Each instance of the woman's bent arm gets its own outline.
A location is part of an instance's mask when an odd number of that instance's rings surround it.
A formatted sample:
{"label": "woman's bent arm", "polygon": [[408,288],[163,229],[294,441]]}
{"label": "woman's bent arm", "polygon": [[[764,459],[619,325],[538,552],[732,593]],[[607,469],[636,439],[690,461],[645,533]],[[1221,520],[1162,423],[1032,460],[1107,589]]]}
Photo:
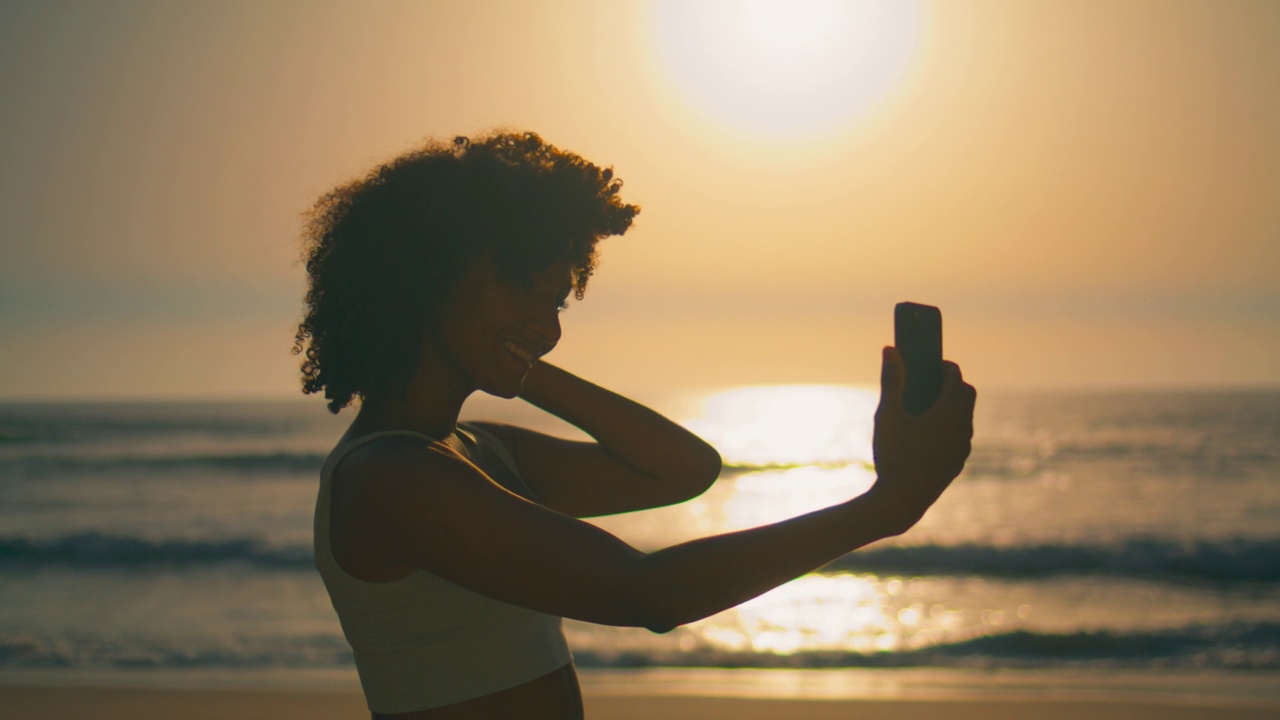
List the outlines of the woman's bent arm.
{"label": "woman's bent arm", "polygon": [[578,518],[626,512],[678,503],[703,493],[717,478],[721,468],[720,456],[714,448],[683,427],[651,409],[544,362],[537,363],[526,378],[521,398],[585,431],[597,442],[576,442],[501,424],[483,424],[509,445],[524,478],[544,505]]}

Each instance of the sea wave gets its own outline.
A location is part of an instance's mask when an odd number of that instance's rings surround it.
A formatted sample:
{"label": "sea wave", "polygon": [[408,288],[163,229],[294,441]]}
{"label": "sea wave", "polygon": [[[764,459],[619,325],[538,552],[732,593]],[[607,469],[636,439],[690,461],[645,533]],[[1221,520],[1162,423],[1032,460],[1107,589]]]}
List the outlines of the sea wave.
{"label": "sea wave", "polygon": [[[977,576],[1031,580],[1061,576],[1094,575],[1179,582],[1244,583],[1280,583],[1280,538],[1265,539],[1235,539],[1186,543],[1152,539],[1133,539],[1109,546],[1047,545],[1008,547],[981,545],[932,545],[870,548],[851,553],[826,566],[824,572],[852,572],[905,576]],[[160,566],[197,566],[236,562],[267,569],[308,570],[313,567],[312,547],[300,545],[272,545],[258,538],[196,539],[154,539],[93,533],[83,533],[48,538],[0,537],[0,566],[64,566],[102,568]]]}
{"label": "sea wave", "polygon": [[0,446],[56,445],[67,446],[93,442],[197,436],[229,439],[286,436],[302,430],[311,420],[298,405],[274,403],[179,403],[146,401],[115,403],[0,403]]}
{"label": "sea wave", "polygon": [[223,563],[238,562],[268,569],[313,569],[313,552],[310,546],[273,546],[261,540],[248,538],[214,539],[152,539],[91,533],[40,539],[21,537],[0,537],[0,566],[65,566],[103,569],[154,566],[201,566]]}
{"label": "sea wave", "polygon": [[[34,454],[0,459],[0,475],[34,477],[45,477],[57,475],[84,475],[125,471],[134,472],[170,472],[194,469],[204,469],[235,473],[318,473],[327,454],[323,453],[277,451],[273,452],[179,455],[128,455],[110,456]],[[725,479],[755,472],[785,470],[814,466],[832,468],[854,466],[872,468],[870,464],[858,461],[814,464],[742,464],[725,463],[720,478]]]}
{"label": "sea wave", "polygon": [[904,667],[1049,668],[1055,667],[1244,669],[1255,670],[1280,668],[1280,623],[1247,623],[1204,624],[1145,631],[1106,630],[1090,632],[1046,633],[1023,630],[983,635],[906,650],[863,653],[844,651],[819,651],[779,654],[750,652],[729,652],[701,646],[690,650],[630,650],[616,654],[604,649],[575,649],[575,662],[582,667],[724,667],[818,669],[848,667]]}
{"label": "sea wave", "polygon": [[42,455],[0,460],[0,474],[12,477],[43,477],[72,474],[91,474],[121,472],[173,472],[200,469],[239,474],[318,474],[326,456],[322,453],[276,451],[272,452],[229,454],[209,454],[158,456],[65,456]]}
{"label": "sea wave", "polygon": [[817,463],[754,463],[726,461],[721,467],[720,479],[725,479],[753,473],[792,470],[803,468],[813,468],[836,469],[854,467],[874,472],[874,465],[867,461],[856,459]]}
{"label": "sea wave", "polygon": [[128,637],[94,638],[46,635],[30,633],[0,634],[0,667],[19,668],[64,668],[107,667],[123,669],[180,668],[324,668],[353,666],[351,649],[340,633],[277,637],[268,636],[203,638]]}
{"label": "sea wave", "polygon": [[[614,652],[604,644],[591,647],[574,646],[575,664],[584,668],[690,667],[819,669],[848,667],[1059,668],[1180,668],[1250,670],[1280,669],[1280,622],[1197,625],[1154,630],[1045,633],[1022,630],[979,636],[912,649],[866,653],[847,651],[822,651],[781,654],[722,650],[701,644],[690,649],[660,648]],[[229,668],[329,668],[352,666],[351,651],[337,629],[331,633],[277,637],[273,636],[180,638],[115,636],[101,639],[21,633],[0,633],[0,667]]]}
{"label": "sea wave", "polygon": [[1280,582],[1280,538],[1244,539],[1184,542],[1136,537],[1109,545],[1044,544],[1023,546],[997,546],[974,544],[950,545],[892,546],[867,549],[848,554],[829,565],[827,569],[900,575],[972,575],[1030,579],[1066,575],[1093,575],[1219,582]]}
{"label": "sea wave", "polygon": [[1275,468],[1280,461],[1280,453],[1268,445],[1238,441],[1231,443],[1192,442],[1188,441],[1164,443],[1108,440],[1082,441],[1047,441],[1037,444],[976,443],[966,465],[966,471],[970,476],[1014,480],[1070,468],[1103,466],[1113,471],[1125,468],[1159,476],[1211,476],[1217,478],[1249,477],[1258,472]]}

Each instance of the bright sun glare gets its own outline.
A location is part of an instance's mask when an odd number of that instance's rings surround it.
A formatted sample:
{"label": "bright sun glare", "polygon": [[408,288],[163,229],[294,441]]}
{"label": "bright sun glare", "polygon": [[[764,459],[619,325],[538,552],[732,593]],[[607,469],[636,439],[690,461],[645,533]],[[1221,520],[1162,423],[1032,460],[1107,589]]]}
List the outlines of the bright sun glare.
{"label": "bright sun glare", "polygon": [[687,420],[685,424],[717,448],[728,464],[752,466],[827,464],[840,465],[870,460],[874,410],[878,402],[878,390],[829,385],[783,385],[742,387],[712,395],[705,400],[698,417]]}
{"label": "bright sun glare", "polygon": [[806,136],[842,127],[886,95],[901,78],[915,49],[920,27],[921,8],[918,0],[664,0],[656,5],[656,32],[664,64],[690,101],[714,116],[752,132],[778,136]]}

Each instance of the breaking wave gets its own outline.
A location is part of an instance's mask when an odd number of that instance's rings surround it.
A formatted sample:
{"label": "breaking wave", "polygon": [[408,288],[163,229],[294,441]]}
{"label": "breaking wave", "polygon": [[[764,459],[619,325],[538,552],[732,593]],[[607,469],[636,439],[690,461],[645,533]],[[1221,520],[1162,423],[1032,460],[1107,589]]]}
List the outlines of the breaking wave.
{"label": "breaking wave", "polygon": [[[1220,583],[1280,583],[1280,538],[1187,542],[1134,538],[1112,545],[1040,545],[1007,547],[984,545],[932,545],[870,548],[851,553],[826,566],[825,572],[859,572],[883,575],[924,576],[979,576],[1016,579],[1035,579],[1063,576],[1094,575],[1180,582],[1189,581]],[[196,566],[235,562],[271,569],[309,570],[314,566],[310,545],[273,545],[256,538],[198,539],[153,539],[92,533],[82,533],[48,538],[0,537],[0,566],[44,565],[84,567]]]}

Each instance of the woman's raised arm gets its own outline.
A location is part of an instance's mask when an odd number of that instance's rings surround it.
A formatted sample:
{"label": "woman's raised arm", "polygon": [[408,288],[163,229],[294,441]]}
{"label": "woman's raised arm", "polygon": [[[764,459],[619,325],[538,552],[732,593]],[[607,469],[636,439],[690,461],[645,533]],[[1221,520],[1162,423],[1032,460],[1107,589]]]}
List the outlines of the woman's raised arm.
{"label": "woman's raised arm", "polygon": [[901,410],[902,366],[896,352],[887,349],[882,377],[882,403],[877,415],[876,454],[884,464],[873,490],[850,501],[776,524],[700,539],[645,555],[598,528],[527,501],[488,481],[478,469],[441,446],[396,439],[399,444],[362,469],[358,503],[382,519],[376,527],[392,561],[416,566],[491,597],[544,612],[604,624],[639,626],[662,632],[738,604],[866,544],[909,529],[960,471],[969,452],[974,394],[953,364],[947,364],[942,397],[930,412],[913,418]]}

